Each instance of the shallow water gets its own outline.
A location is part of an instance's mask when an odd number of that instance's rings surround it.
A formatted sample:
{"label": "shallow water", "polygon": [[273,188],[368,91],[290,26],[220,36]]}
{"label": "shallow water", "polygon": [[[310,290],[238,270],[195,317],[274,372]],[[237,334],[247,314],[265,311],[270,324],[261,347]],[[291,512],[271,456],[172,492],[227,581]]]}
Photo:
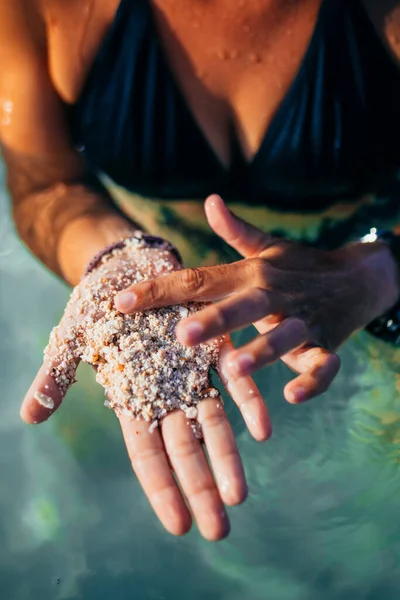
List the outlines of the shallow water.
{"label": "shallow water", "polygon": [[399,354],[371,341],[366,334],[357,335],[341,352],[344,368],[327,395],[303,407],[290,406],[282,400],[282,386],[291,375],[280,365],[263,372],[256,378],[268,401],[275,428],[273,439],[262,446],[250,439],[233,407],[228,407],[244,459],[251,494],[245,505],[231,510],[232,534],[226,541],[214,545],[201,540],[195,529],[185,539],[172,538],[158,525],[130,469],[115,416],[102,405],[103,398],[89,369],[80,368],[79,381],[54,419],[39,427],[25,426],[18,418],[19,403],[41,361],[41,353],[49,331],[61,314],[69,291],[46,271],[27,253],[14,236],[5,193],[0,191],[0,329],[2,341],[0,363],[1,390],[0,449],[0,600],[109,599],[134,600],[226,600],[382,600],[398,599],[400,587],[400,449]]}

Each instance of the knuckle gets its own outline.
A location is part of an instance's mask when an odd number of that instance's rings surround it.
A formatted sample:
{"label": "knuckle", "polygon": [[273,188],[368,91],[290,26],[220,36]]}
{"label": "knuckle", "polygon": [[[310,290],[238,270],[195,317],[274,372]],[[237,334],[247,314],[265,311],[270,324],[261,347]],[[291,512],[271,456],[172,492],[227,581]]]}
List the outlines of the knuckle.
{"label": "knuckle", "polygon": [[150,304],[150,305],[154,305],[155,304],[161,300],[162,296],[161,290],[159,284],[155,281],[150,281],[149,283],[148,281],[145,297],[146,295],[146,302]]}
{"label": "knuckle", "polygon": [[162,448],[147,448],[149,449],[138,450],[140,451],[129,450],[129,458],[133,468],[135,469],[140,465],[144,464],[150,460],[159,458],[162,454]]}
{"label": "knuckle", "polygon": [[265,289],[267,285],[268,279],[268,274],[270,269],[269,265],[265,259],[259,258],[254,258],[256,259],[251,259],[251,263],[252,277],[254,283],[257,288]]}
{"label": "knuckle", "polygon": [[196,439],[192,438],[194,439],[182,440],[175,444],[174,447],[167,450],[170,457],[181,458],[183,457],[188,458],[195,456],[199,453],[199,446]]}
{"label": "knuckle", "polygon": [[278,347],[277,343],[273,339],[266,337],[265,342],[262,354],[262,363],[268,363],[275,362],[279,359],[281,354]]}
{"label": "knuckle", "polygon": [[266,288],[259,287],[254,288],[253,300],[256,306],[261,306],[263,311],[266,315],[270,313],[271,303],[270,293]]}
{"label": "knuckle", "polygon": [[341,364],[340,359],[338,355],[334,353],[330,353],[326,358],[325,366],[329,368],[328,374],[325,369],[319,369],[321,374],[318,378],[318,372],[317,374],[318,382],[317,380],[315,395],[320,395],[326,392],[330,387],[340,368]]}
{"label": "knuckle", "polygon": [[207,413],[201,416],[201,424],[204,428],[209,430],[225,426],[227,422],[227,418],[225,412],[220,410],[214,413]]}
{"label": "knuckle", "polygon": [[307,326],[303,320],[297,317],[291,317],[287,319],[287,325],[289,326],[291,334],[295,336],[297,340],[298,339],[306,340],[309,334]]}
{"label": "knuckle", "polygon": [[269,277],[271,270],[269,263],[263,258],[256,257],[251,259],[252,278],[255,286],[259,288],[264,289],[268,286]]}
{"label": "knuckle", "polygon": [[213,306],[210,309],[210,316],[212,319],[213,323],[217,326],[218,330],[225,331],[229,324],[229,313],[227,309],[221,307]]}
{"label": "knuckle", "polygon": [[205,274],[203,270],[199,268],[190,268],[182,271],[181,278],[181,284],[185,291],[192,292],[196,292],[200,290],[203,286],[205,281]]}
{"label": "knuckle", "polygon": [[170,497],[174,492],[174,485],[168,482],[158,479],[155,482],[155,486],[149,495],[149,500],[155,504],[160,503],[160,496],[166,499]]}
{"label": "knuckle", "polygon": [[259,302],[263,302],[267,303],[268,301],[268,293],[266,289],[264,288],[258,287],[254,287],[254,292],[252,296],[254,300],[258,303]]}
{"label": "knuckle", "polygon": [[208,481],[201,480],[201,481],[194,480],[191,487],[190,492],[188,489],[188,495],[191,500],[196,500],[201,502],[202,498],[207,497],[218,494],[214,481],[211,479]]}

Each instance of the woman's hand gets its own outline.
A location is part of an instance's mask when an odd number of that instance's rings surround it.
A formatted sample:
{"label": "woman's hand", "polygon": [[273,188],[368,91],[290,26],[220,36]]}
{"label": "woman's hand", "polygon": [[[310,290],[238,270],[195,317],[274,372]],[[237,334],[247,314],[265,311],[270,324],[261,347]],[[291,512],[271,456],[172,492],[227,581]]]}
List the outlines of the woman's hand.
{"label": "woman's hand", "polygon": [[[353,244],[336,251],[324,251],[282,239],[273,238],[234,216],[218,196],[212,196],[206,201],[205,208],[209,223],[215,232],[241,254],[245,259],[235,263],[212,267],[184,270],[132,286],[117,296],[116,305],[123,313],[190,301],[219,301],[181,322],[177,328],[177,339],[186,345],[192,346],[221,335],[230,333],[253,323],[260,334],[248,344],[231,352],[227,360],[230,374],[233,379],[244,377],[258,369],[281,359],[299,375],[285,386],[284,395],[290,403],[300,403],[326,391],[338,372],[340,364],[338,356],[333,353],[352,333],[363,327],[396,301],[396,286],[391,284],[386,294],[383,288],[386,270],[393,269],[393,262],[385,245]],[[393,283],[394,277],[392,272],[388,277]]]}
{"label": "woman's hand", "polygon": [[[96,367],[97,379],[107,391],[108,405],[114,409],[120,421],[126,445],[134,470],[157,515],[168,531],[181,535],[190,529],[192,512],[204,537],[213,541],[223,537],[229,532],[229,522],[223,504],[234,505],[244,501],[247,491],[244,473],[234,436],[226,416],[218,391],[210,387],[209,370],[220,358],[219,371],[228,386],[232,397],[238,404],[254,436],[260,440],[268,438],[271,431],[267,409],[252,379],[245,377],[229,383],[225,358],[233,349],[228,338],[222,341],[219,353],[216,342],[188,350],[177,342],[173,331],[182,314],[195,313],[200,307],[193,304],[169,309],[152,310],[133,315],[123,315],[114,308],[114,295],[132,282],[153,277],[181,268],[175,256],[165,251],[127,246],[105,257],[74,289],[60,324],[52,333],[43,364],[24,401],[21,411],[22,418],[29,423],[39,423],[47,419],[59,406],[69,387],[75,380],[75,373],[80,359]],[[198,433],[197,415],[214,474],[209,467]],[[181,488],[181,492],[173,476],[174,472]],[[141,420],[133,420],[131,416],[140,416]]]}

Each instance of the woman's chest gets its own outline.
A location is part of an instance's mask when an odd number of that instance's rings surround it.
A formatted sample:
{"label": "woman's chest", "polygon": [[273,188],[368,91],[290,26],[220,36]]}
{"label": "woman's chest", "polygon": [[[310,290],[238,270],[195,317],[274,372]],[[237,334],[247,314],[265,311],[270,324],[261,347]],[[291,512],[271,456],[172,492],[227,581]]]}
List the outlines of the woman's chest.
{"label": "woman's chest", "polygon": [[[274,115],[300,67],[316,25],[321,0],[301,0],[276,2],[261,0],[252,2],[223,0],[206,1],[168,0],[131,0],[131,11],[140,11],[140,4],[146,6],[167,63],[190,110],[221,162],[227,166],[230,162],[229,135],[233,125],[245,157],[249,160],[255,155]],[[45,8],[51,77],[60,96],[69,104],[75,103],[79,97],[92,66],[120,6],[119,0],[73,0],[66,2],[59,0],[45,0]],[[130,0],[122,0],[126,5]]]}
{"label": "woman's chest", "polygon": [[126,188],[158,197],[199,197],[221,186],[234,197],[243,197],[255,203],[268,199],[272,206],[290,195],[292,205],[310,196],[320,205],[319,197],[335,197],[370,187],[366,180],[399,167],[399,137],[398,102],[400,91],[399,78],[360,1],[335,0],[249,1],[238,0],[228,5],[228,0],[203,1],[165,0],[85,0],[81,5],[72,0],[67,15],[62,0],[46,0],[60,3],[48,5],[47,18],[51,73],[55,87],[67,103],[73,104],[71,123],[75,143],[84,149],[92,165]]}

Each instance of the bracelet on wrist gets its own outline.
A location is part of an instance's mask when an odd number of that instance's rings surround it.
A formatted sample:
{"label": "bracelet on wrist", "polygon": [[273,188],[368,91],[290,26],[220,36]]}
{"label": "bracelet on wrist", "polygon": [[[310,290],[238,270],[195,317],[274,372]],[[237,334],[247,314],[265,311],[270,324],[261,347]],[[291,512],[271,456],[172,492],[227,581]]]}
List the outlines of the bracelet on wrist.
{"label": "bracelet on wrist", "polygon": [[125,248],[128,242],[135,242],[138,249],[143,248],[152,248],[167,251],[174,255],[181,264],[183,264],[182,258],[177,248],[171,243],[159,237],[137,230],[130,236],[124,238],[107,246],[97,253],[90,261],[86,267],[83,276],[87,275],[97,267],[104,257],[110,254],[115,250]]}

